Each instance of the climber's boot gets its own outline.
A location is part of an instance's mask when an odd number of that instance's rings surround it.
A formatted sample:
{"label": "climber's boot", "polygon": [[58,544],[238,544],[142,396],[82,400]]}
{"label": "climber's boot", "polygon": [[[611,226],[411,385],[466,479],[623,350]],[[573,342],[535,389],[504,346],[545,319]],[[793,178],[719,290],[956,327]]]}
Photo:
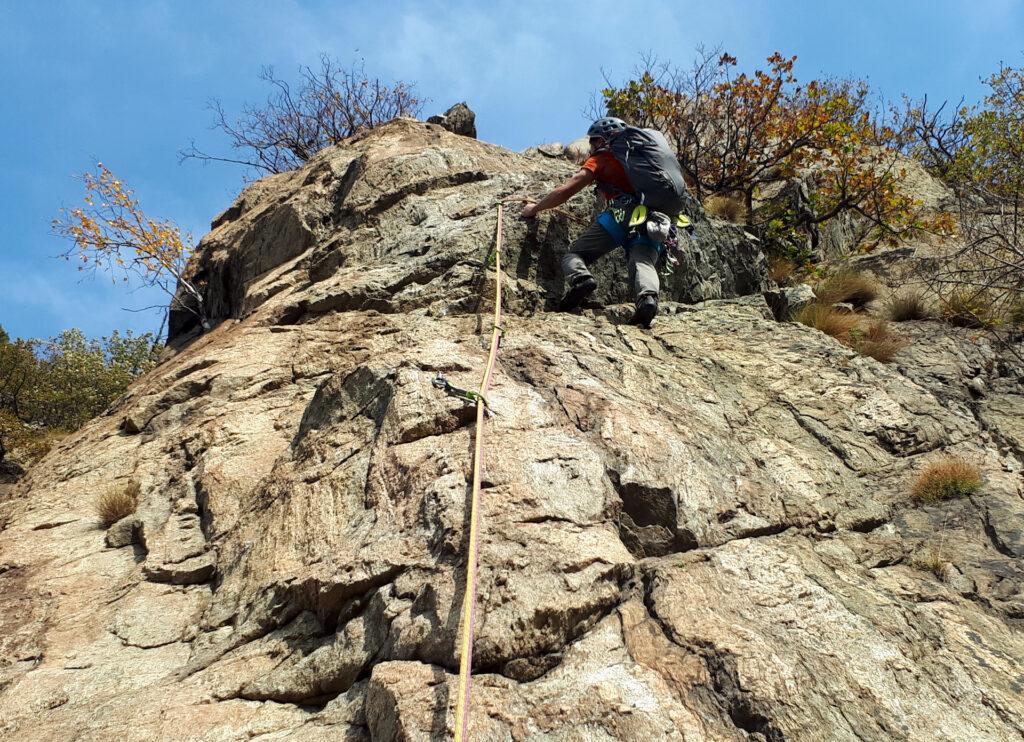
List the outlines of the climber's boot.
{"label": "climber's boot", "polygon": [[648,294],[641,297],[637,300],[636,307],[633,316],[629,319],[629,324],[637,325],[646,329],[650,328],[652,322],[658,311],[658,301],[655,295]]}
{"label": "climber's boot", "polygon": [[559,311],[566,312],[572,311],[579,307],[583,302],[597,287],[597,282],[593,277],[588,275],[583,277],[572,285],[562,298],[559,305]]}

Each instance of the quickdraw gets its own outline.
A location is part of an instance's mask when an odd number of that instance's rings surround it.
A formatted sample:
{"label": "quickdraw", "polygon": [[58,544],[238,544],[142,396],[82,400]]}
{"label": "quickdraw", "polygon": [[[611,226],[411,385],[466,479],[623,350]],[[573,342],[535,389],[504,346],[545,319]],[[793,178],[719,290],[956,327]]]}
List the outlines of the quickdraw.
{"label": "quickdraw", "polygon": [[457,387],[453,385],[439,372],[432,382],[433,386],[443,391],[448,395],[464,401],[471,404],[482,402],[488,414],[494,414],[486,398],[478,392]]}

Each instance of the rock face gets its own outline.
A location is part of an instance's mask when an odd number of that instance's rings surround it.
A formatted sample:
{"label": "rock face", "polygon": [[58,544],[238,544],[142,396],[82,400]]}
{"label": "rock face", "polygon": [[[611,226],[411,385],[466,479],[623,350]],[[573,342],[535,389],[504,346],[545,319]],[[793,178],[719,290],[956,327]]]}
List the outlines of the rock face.
{"label": "rock face", "polygon": [[[524,222],[515,219],[519,198],[542,196],[576,171],[568,162],[539,160],[408,120],[399,121],[321,153],[303,169],[266,178],[247,188],[231,207],[213,221],[213,230],[199,244],[195,282],[203,291],[212,321],[245,318],[257,311],[276,314],[271,322],[286,326],[325,313],[354,310],[443,316],[474,311],[479,295],[479,267],[492,241],[497,203],[510,199],[505,238],[512,310],[525,316],[553,306],[564,290],[559,262],[567,244],[589,223],[593,211],[589,199],[579,198],[566,207],[575,219],[557,215]],[[768,285],[764,258],[740,227],[714,224],[695,206],[696,241],[683,240],[684,255],[678,270],[665,282],[663,296],[676,301],[693,302],[759,292]],[[632,300],[621,253],[594,266],[600,286],[594,298],[602,304]],[[171,343],[196,331],[196,316],[182,309],[171,312]],[[188,296],[180,293],[175,304],[188,305]],[[191,397],[196,390],[184,387],[180,393]],[[135,427],[139,422],[129,415],[125,423]]]}
{"label": "rock face", "polygon": [[[889,367],[859,356],[814,329],[775,321],[763,297],[763,263],[742,234],[696,215],[698,241],[667,287],[663,311],[649,332],[624,324],[623,265],[610,255],[598,275],[605,307],[574,316],[543,311],[559,292],[558,253],[579,226],[561,217],[519,222],[512,211],[505,230],[507,320],[486,430],[472,739],[885,740],[1015,740],[1024,735],[1024,617],[1019,368],[989,348],[964,349],[964,340],[922,323],[927,353],[907,350]],[[196,339],[186,315],[175,315],[176,355],[135,384],[116,407],[62,443],[20,481],[0,506],[0,739],[429,740],[451,735],[456,679],[474,410],[430,385],[439,372],[459,387],[476,388],[484,364],[490,275],[482,268],[494,232],[494,202],[548,189],[573,169],[569,163],[522,156],[415,122],[398,121],[320,155],[304,169],[255,182],[217,222],[198,254],[197,274],[218,325]],[[922,466],[943,452],[968,457],[985,471],[984,490],[969,499],[922,508],[908,501],[907,487]],[[140,509],[109,549],[90,512],[92,494],[128,478],[141,483]],[[988,390],[980,402],[968,381],[980,375]]]}

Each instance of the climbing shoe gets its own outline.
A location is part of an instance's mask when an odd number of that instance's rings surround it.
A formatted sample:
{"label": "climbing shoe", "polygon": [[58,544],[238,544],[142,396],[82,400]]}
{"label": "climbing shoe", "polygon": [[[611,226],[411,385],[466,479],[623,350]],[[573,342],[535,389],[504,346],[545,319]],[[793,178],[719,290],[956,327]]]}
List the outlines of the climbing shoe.
{"label": "climbing shoe", "polygon": [[649,329],[653,320],[657,313],[658,309],[657,297],[651,295],[647,295],[640,298],[637,302],[635,311],[628,324],[638,325],[646,329]]}
{"label": "climbing shoe", "polygon": [[565,312],[572,311],[579,307],[588,295],[592,293],[597,287],[597,281],[591,276],[587,276],[571,286],[560,301],[559,307],[559,311]]}

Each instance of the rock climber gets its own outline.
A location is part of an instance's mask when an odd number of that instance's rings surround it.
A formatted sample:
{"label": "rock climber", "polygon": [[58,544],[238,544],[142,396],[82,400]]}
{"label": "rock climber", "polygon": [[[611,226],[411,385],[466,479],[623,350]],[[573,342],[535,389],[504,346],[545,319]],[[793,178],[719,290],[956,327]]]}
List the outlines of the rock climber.
{"label": "rock climber", "polygon": [[[659,243],[648,238],[644,230],[630,229],[630,222],[639,199],[628,173],[612,150],[611,144],[616,137],[629,131],[661,136],[654,131],[634,129],[618,118],[607,117],[596,120],[588,129],[590,156],[575,175],[536,203],[527,203],[520,214],[523,219],[534,218],[539,212],[559,206],[593,183],[605,206],[594,223],[572,244],[562,260],[562,271],[568,287],[559,304],[559,311],[574,311],[597,287],[597,282],[588,268],[594,261],[622,245],[626,253],[630,284],[636,300],[634,313],[629,322],[648,328],[658,311],[659,278],[656,266],[659,256]],[[672,164],[678,165],[671,155]]]}

